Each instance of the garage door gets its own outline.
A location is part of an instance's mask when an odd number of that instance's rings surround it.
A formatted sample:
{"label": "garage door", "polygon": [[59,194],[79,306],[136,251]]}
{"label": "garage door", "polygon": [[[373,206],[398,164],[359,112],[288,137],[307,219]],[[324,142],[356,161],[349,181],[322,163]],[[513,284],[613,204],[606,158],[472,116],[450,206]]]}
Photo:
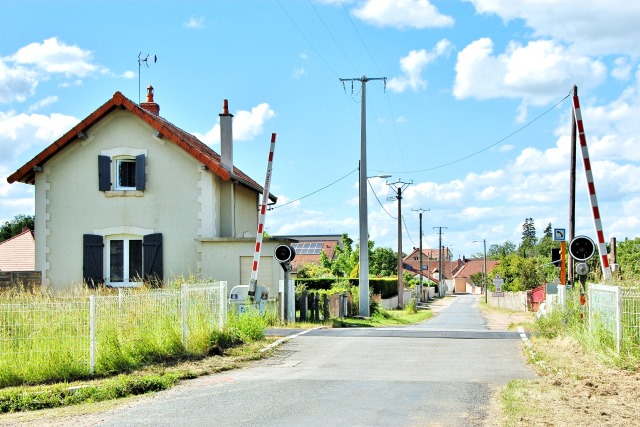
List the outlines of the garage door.
{"label": "garage door", "polygon": [[[273,256],[265,256],[260,258],[258,273],[258,285],[263,285],[273,289]],[[249,285],[250,283],[252,269],[253,257],[243,256],[245,257],[240,257],[240,269],[241,267],[240,277],[242,285]]]}

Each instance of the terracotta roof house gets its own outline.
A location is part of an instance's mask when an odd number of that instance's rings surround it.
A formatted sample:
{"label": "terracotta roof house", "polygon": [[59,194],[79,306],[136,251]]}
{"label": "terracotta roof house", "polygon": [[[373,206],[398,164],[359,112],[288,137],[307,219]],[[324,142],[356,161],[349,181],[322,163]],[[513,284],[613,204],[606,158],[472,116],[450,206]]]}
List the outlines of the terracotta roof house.
{"label": "terracotta roof house", "polygon": [[35,242],[31,230],[25,228],[21,233],[0,243],[0,271],[35,271]]}
{"label": "terracotta roof house", "polygon": [[[484,268],[484,258],[473,258],[475,259],[470,259],[465,262],[458,271],[456,271],[453,277],[454,281],[454,286],[455,292],[468,292],[472,293],[475,291],[476,293],[480,291],[480,286],[475,286],[471,279],[471,276],[478,273],[482,273]],[[487,274],[487,278],[490,271],[499,264],[499,261],[487,260],[486,262]]]}
{"label": "terracotta roof house", "polygon": [[[138,105],[119,92],[7,178],[9,183],[23,183],[35,186],[35,269],[41,272],[44,286],[62,289],[75,283],[100,284],[115,287],[139,286],[142,279],[159,279],[165,281],[175,277],[194,275],[228,282],[229,287],[239,284],[249,284],[255,246],[262,186],[233,165],[232,116],[225,99],[220,119],[221,144],[220,155],[195,137],[160,116],[160,107],[154,100],[154,89],[149,85],[145,102]],[[287,242],[265,239],[262,247],[258,283],[270,287],[275,295],[282,272],[272,255],[276,245]],[[278,201],[274,195],[268,195],[272,203]]]}
{"label": "terracotta roof house", "polygon": [[292,268],[291,273],[292,277],[296,277],[298,269],[303,263],[314,263],[318,264],[323,251],[329,260],[334,259],[336,247],[341,244],[342,235],[292,235],[288,236],[273,236],[277,238],[291,239],[291,245],[295,251],[295,257],[291,263]]}
{"label": "terracotta roof house", "polygon": [[[437,283],[437,281],[433,276],[434,272],[438,272],[439,264],[439,251],[436,249],[423,249],[422,264],[422,271],[423,277]],[[403,265],[404,269],[419,277],[420,271],[420,250],[414,247],[414,250],[403,259]],[[462,264],[464,260],[451,261],[449,258],[451,253],[448,248],[444,248],[442,255],[443,257],[443,269],[445,279],[452,279],[455,272]]]}

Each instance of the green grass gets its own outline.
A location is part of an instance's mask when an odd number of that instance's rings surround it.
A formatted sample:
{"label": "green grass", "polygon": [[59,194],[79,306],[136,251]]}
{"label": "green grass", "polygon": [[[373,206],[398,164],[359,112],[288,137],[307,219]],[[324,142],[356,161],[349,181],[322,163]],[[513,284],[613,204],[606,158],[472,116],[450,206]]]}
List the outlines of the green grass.
{"label": "green grass", "polygon": [[429,310],[421,310],[414,312],[407,310],[385,310],[380,308],[369,318],[355,318],[333,319],[333,327],[371,327],[394,326],[414,324],[428,319],[433,317],[433,312]]}
{"label": "green grass", "polygon": [[94,374],[90,372],[89,310],[88,293],[63,298],[46,295],[20,294],[0,296],[3,307],[0,311],[0,387],[66,382],[113,375],[134,370],[149,364],[169,360],[201,357],[212,354],[220,354],[230,347],[262,339],[266,325],[264,317],[252,312],[240,316],[233,312],[229,313],[226,325],[220,330],[210,304],[205,298],[188,297],[186,344],[182,341],[182,315],[179,304],[181,296],[139,290],[121,299],[115,296],[99,300],[96,304],[96,365]]}

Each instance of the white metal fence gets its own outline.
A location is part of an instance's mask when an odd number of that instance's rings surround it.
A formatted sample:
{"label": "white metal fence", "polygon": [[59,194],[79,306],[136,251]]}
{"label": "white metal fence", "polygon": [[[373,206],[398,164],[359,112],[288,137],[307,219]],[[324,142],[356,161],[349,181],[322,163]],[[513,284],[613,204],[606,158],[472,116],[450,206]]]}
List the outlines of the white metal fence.
{"label": "white metal fence", "polygon": [[589,284],[588,291],[589,326],[592,333],[597,326],[611,333],[615,348],[619,352],[623,344],[640,346],[640,288],[625,288],[617,286],[594,284]]}
{"label": "white metal fence", "polygon": [[[117,296],[91,296],[82,300],[68,298],[64,299],[0,304],[0,366],[9,366],[33,358],[38,352],[45,355],[37,360],[65,360],[89,367],[90,372],[94,373],[101,348],[114,337],[122,344],[130,337],[137,339],[147,331],[151,334],[179,334],[184,349],[189,350],[196,325],[208,324],[212,327],[222,328],[227,318],[227,282],[185,285],[179,290],[160,289],[143,292],[134,292],[122,289]],[[144,338],[163,340],[163,336]],[[160,323],[163,327],[149,327]]]}

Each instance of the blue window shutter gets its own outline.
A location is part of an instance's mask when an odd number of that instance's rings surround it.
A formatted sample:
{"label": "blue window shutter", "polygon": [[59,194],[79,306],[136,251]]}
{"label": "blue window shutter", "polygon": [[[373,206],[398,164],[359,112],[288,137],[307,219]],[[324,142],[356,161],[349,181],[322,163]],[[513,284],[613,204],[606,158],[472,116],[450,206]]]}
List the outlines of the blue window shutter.
{"label": "blue window shutter", "polygon": [[143,267],[144,275],[143,280],[147,281],[151,280],[161,282],[163,279],[163,262],[162,239],[162,233],[155,233],[143,236]]}
{"label": "blue window shutter", "polygon": [[99,235],[83,234],[83,281],[90,287],[95,287],[99,284],[104,284],[103,269],[103,249],[104,245],[103,240],[103,236]]}
{"label": "blue window shutter", "polygon": [[145,155],[141,154],[136,156],[135,177],[136,186],[136,190],[144,191],[146,187],[145,176]]}
{"label": "blue window shutter", "polygon": [[111,191],[111,158],[108,156],[98,155],[99,179],[99,191]]}

